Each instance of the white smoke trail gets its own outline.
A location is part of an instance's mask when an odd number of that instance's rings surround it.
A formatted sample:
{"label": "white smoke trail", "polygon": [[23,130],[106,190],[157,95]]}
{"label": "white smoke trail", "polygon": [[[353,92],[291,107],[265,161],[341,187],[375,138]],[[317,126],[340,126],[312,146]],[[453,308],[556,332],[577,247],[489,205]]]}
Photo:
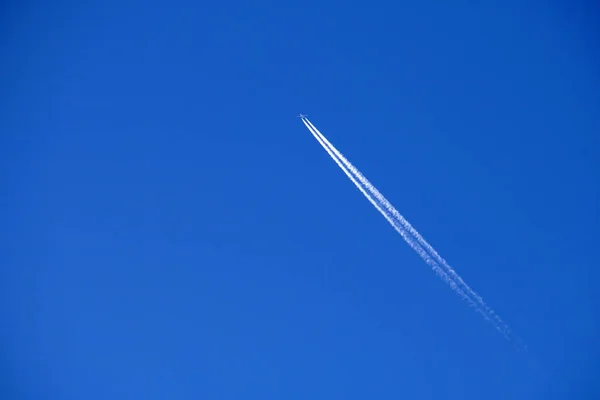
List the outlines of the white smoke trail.
{"label": "white smoke trail", "polygon": [[446,272],[441,269],[436,261],[432,259],[426,251],[402,228],[398,222],[390,216],[356,180],[354,176],[348,170],[332,152],[311,127],[303,120],[308,129],[336,163],[373,206],[378,210],[410,246],[427,264],[431,266],[435,273],[444,281],[460,296],[472,306],[476,308],[476,304],[462,289],[457,286],[456,282],[451,279]]}
{"label": "white smoke trail", "polygon": [[[371,196],[375,197],[384,208],[394,217],[393,219],[406,231],[415,238],[420,250],[426,249],[429,253],[425,252],[429,258],[433,258],[435,262],[445,268],[447,272],[455,283],[471,304],[475,303],[476,309],[500,331],[505,337],[509,338],[510,334],[510,330],[505,322],[492,310],[485,303],[481,297],[465,283],[462,279],[419,233],[410,224],[373,185],[369,182],[367,178],[342,155],[307,118],[302,118],[303,122],[315,137],[327,151],[337,164],[349,175],[348,170],[364,186]],[[423,256],[419,253],[424,260]],[[356,183],[355,180],[351,178]]]}

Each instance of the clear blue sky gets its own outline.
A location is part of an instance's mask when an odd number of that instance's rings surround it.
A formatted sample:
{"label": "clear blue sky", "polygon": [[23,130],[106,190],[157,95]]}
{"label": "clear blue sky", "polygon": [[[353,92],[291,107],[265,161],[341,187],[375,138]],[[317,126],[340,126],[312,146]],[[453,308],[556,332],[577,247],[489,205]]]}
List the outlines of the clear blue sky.
{"label": "clear blue sky", "polygon": [[[373,1],[362,4],[337,1],[229,2],[110,0],[101,2],[10,2],[3,4],[0,20],[0,167],[1,175],[0,360],[0,397],[7,399],[581,399],[598,397],[600,315],[598,245],[600,94],[598,9],[590,2],[499,2]],[[529,346],[530,355],[520,354],[433,273],[356,190],[295,116],[307,112],[313,122],[375,185]]]}

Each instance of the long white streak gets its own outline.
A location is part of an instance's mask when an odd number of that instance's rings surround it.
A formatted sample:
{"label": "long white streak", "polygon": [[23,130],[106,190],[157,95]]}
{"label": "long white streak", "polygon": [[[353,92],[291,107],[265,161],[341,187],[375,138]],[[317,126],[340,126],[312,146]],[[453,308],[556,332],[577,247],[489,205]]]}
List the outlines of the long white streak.
{"label": "long white streak", "polygon": [[316,133],[304,122],[309,130],[340,168],[368,200],[384,217],[409,245],[427,264],[431,266],[435,273],[444,281],[460,296],[472,306],[476,307],[475,302],[450,278],[446,272],[441,269],[436,261],[432,259],[426,251],[401,227],[397,221],[390,217],[364,188],[360,184],[350,172],[331,151]]}
{"label": "long white streak", "polygon": [[307,127],[318,139],[321,144],[325,144],[329,150],[328,153],[333,157],[332,153],[335,154],[336,158],[355,176],[371,195],[375,197],[403,228],[411,234],[416,240],[421,250],[426,249],[436,262],[441,265],[457,284],[470,300],[477,303],[476,308],[487,319],[506,337],[508,338],[510,334],[510,330],[505,322],[492,310],[485,303],[481,297],[465,283],[462,279],[435,250],[390,203],[368,180],[365,176],[344,157],[326,138],[307,118],[303,118],[303,121]]}

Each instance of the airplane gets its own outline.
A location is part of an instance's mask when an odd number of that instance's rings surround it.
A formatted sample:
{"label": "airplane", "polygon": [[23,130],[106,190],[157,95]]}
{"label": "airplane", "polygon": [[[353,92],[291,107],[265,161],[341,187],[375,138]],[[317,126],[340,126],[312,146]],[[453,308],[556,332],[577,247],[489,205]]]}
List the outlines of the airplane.
{"label": "airplane", "polygon": [[307,117],[307,115],[300,114],[300,115],[296,117],[301,118],[303,119]]}

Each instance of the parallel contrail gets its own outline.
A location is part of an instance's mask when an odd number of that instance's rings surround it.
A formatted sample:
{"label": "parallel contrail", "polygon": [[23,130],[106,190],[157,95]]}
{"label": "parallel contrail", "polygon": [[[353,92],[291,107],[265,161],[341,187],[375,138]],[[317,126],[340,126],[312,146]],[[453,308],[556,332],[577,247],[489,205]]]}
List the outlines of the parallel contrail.
{"label": "parallel contrail", "polygon": [[340,161],[327,145],[323,142],[321,137],[303,120],[308,129],[336,163],[367,199],[384,217],[403,238],[408,243],[411,248],[416,251],[427,264],[431,266],[435,273],[443,280],[460,296],[476,308],[476,303],[457,285],[455,281],[450,278],[446,272],[442,270],[436,261],[432,259],[429,255],[407,232],[393,217],[389,215],[365,189],[355,178],[352,174]]}
{"label": "parallel contrail", "polygon": [[[447,283],[451,281],[453,290],[459,294],[472,305],[508,339],[512,336],[507,324],[492,310],[485,303],[481,297],[465,283],[462,279],[435,250],[410,224],[372,184],[342,155],[308,119],[304,117],[303,122],[309,130],[338,165],[369,200],[386,218],[402,236],[407,242]],[[443,277],[438,271],[440,264],[445,269]],[[384,207],[387,212],[383,211]]]}
{"label": "parallel contrail", "polygon": [[401,225],[406,230],[416,239],[417,243],[429,253],[446,271],[463,291],[478,304],[481,309],[482,314],[495,321],[494,326],[504,334],[509,333],[508,325],[501,320],[485,303],[481,297],[465,283],[459,275],[455,271],[416,230],[371,183],[358,169],[349,162],[307,118],[303,118],[310,127],[331,150],[344,165],[347,169],[351,171],[361,184],[365,186],[371,195],[377,199],[383,206]]}
{"label": "parallel contrail", "polygon": [[327,139],[307,118],[304,118],[313,130],[341,161],[367,189],[393,216],[416,240],[446,271],[469,296],[482,308],[482,312],[491,319],[495,320],[496,328],[503,333],[509,333],[510,331],[507,324],[489,308],[478,294],[466,284],[460,276],[455,271],[418,232],[368,180],[365,176],[342,155]]}

